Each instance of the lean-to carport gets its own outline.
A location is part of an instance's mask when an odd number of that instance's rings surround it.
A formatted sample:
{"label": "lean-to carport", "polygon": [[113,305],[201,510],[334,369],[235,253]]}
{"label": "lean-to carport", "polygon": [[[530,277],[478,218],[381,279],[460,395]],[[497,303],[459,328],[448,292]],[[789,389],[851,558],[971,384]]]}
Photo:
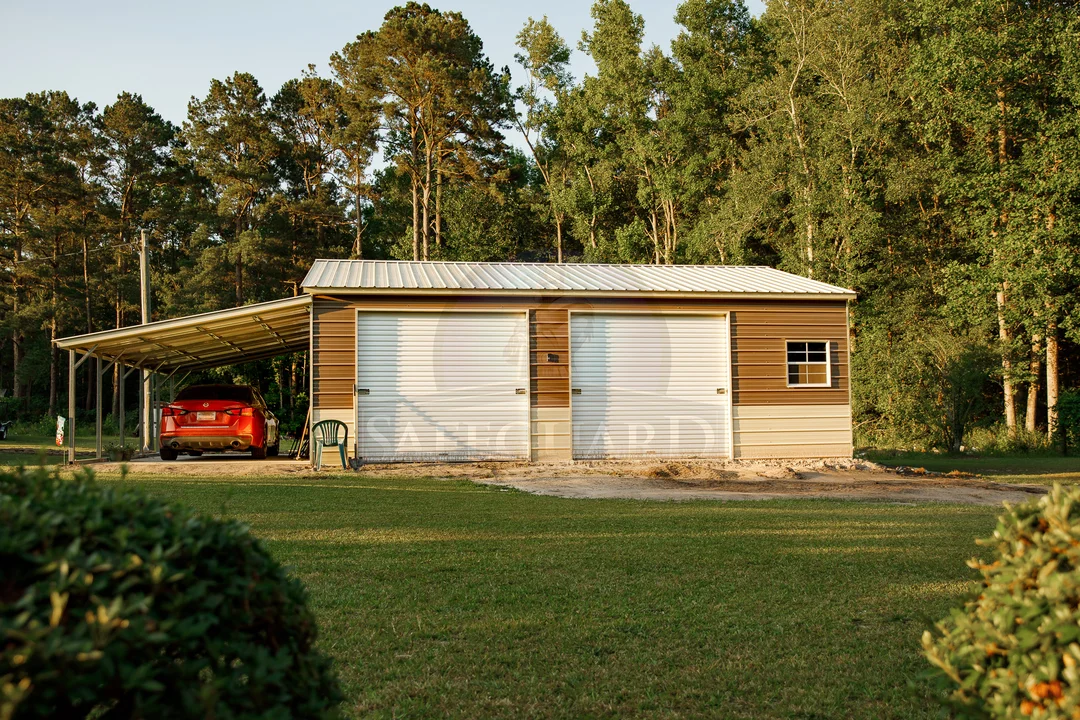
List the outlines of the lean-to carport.
{"label": "lean-to carport", "polygon": [[[102,378],[116,364],[120,364],[122,379],[138,369],[142,373],[141,396],[150,398],[150,402],[139,402],[144,448],[152,450],[156,441],[152,408],[159,383],[192,371],[253,361],[308,349],[311,329],[310,313],[312,296],[303,296],[59,339],[54,344],[69,353],[67,450],[69,462],[75,462],[75,370],[92,357],[96,362],[96,458],[102,458]],[[120,428],[124,427],[124,383],[120,382]]]}

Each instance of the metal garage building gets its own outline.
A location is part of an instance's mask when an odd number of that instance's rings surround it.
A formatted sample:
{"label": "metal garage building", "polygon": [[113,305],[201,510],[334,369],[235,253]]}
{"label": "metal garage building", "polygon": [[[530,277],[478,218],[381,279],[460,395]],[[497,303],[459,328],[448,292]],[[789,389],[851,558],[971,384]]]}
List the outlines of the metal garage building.
{"label": "metal garage building", "polygon": [[312,299],[311,327],[313,423],[328,417],[346,422],[358,456],[371,461],[518,459],[844,457],[852,454],[847,308],[852,291],[765,267],[612,265],[318,260],[302,284]]}
{"label": "metal garage building", "polygon": [[69,351],[71,371],[91,357],[102,375],[114,362],[142,370],[146,378],[168,378],[184,372],[310,349],[312,422],[335,418],[346,423],[353,451],[367,461],[518,459],[848,457],[852,454],[847,307],[852,291],[765,267],[619,265],[317,260],[303,282],[304,296],[57,340],[57,346]]}

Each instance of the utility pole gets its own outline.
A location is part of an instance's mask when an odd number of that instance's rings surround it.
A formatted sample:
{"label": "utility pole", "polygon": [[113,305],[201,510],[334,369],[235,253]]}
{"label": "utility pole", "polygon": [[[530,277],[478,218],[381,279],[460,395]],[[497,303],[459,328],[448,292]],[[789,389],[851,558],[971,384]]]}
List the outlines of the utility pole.
{"label": "utility pole", "polygon": [[[152,432],[153,423],[150,375],[150,371],[144,368],[141,373],[141,389],[140,394],[142,409],[143,426],[142,431],[143,441],[142,452],[151,452],[153,443]],[[147,233],[145,229],[141,231],[140,254],[140,268],[141,312],[142,324],[150,323],[150,292]]]}

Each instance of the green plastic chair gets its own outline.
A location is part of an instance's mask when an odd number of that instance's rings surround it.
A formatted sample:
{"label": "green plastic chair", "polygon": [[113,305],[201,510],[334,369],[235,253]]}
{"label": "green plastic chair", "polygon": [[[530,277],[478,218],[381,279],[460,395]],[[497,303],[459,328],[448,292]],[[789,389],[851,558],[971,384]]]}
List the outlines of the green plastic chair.
{"label": "green plastic chair", "polygon": [[338,447],[340,454],[343,469],[348,469],[346,457],[346,449],[348,438],[348,431],[347,426],[343,421],[329,419],[318,422],[311,428],[312,448],[312,459],[316,470],[321,470],[322,450],[328,447]]}

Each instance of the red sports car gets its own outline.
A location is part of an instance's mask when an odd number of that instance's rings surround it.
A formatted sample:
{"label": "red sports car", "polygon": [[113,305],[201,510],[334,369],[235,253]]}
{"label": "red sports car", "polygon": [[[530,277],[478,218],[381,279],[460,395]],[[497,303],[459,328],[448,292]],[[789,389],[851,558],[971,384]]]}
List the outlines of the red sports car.
{"label": "red sports car", "polygon": [[160,440],[160,457],[164,460],[175,460],[179,454],[200,455],[205,450],[251,452],[252,458],[259,459],[279,454],[279,423],[256,388],[242,385],[194,385],[181,390],[174,401],[162,408]]}

